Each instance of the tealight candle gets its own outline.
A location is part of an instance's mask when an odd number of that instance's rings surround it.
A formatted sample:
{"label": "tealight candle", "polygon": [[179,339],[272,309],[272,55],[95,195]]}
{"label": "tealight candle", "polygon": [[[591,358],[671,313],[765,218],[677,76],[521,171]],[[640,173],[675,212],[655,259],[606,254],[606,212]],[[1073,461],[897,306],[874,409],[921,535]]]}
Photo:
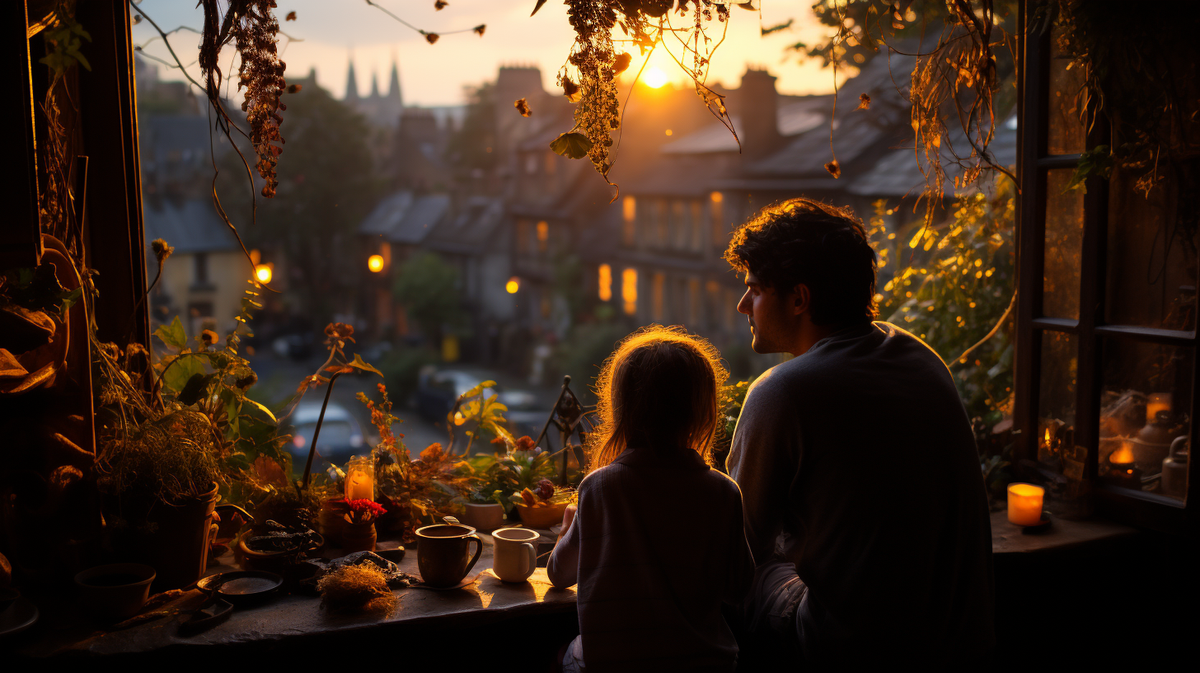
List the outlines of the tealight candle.
{"label": "tealight candle", "polygon": [[1024,483],[1013,483],[1008,488],[1008,518],[1011,523],[1022,526],[1032,526],[1041,524],[1044,493],[1044,488],[1035,485]]}
{"label": "tealight candle", "polygon": [[347,473],[345,481],[345,493],[347,500],[374,500],[374,482],[371,470],[371,459],[357,459],[351,461],[347,468]]}

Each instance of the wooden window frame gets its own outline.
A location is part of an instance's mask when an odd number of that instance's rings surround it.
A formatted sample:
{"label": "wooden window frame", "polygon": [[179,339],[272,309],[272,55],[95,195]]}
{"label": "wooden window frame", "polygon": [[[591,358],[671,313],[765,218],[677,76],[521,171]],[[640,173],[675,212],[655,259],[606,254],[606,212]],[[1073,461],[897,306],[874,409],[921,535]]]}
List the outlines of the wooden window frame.
{"label": "wooden window frame", "polygon": [[[1079,320],[1048,317],[1043,314],[1043,286],[1047,172],[1052,169],[1075,168],[1082,155],[1048,155],[1047,150],[1051,50],[1049,25],[1041,32],[1029,23],[1037,0],[1020,3],[1018,22],[1023,28],[1019,37],[1018,103],[1020,119],[1018,132],[1020,197],[1018,211],[1018,301],[1014,394],[1014,460],[1019,478],[1036,478],[1041,350],[1044,333],[1057,332],[1075,336],[1078,359],[1075,408],[1075,445],[1087,448],[1084,476],[1088,494],[1087,508],[1103,516],[1142,527],[1179,534],[1196,532],[1196,510],[1191,496],[1184,504],[1161,495],[1112,487],[1098,481],[1101,399],[1103,379],[1103,338],[1191,348],[1193,366],[1189,434],[1194,447],[1200,410],[1198,339],[1196,330],[1179,331],[1109,323],[1105,322],[1109,181],[1093,175],[1086,182],[1080,276]],[[1108,143],[1109,130],[1101,115],[1088,134],[1087,148]],[[1189,486],[1200,484],[1194,457],[1189,457]]]}

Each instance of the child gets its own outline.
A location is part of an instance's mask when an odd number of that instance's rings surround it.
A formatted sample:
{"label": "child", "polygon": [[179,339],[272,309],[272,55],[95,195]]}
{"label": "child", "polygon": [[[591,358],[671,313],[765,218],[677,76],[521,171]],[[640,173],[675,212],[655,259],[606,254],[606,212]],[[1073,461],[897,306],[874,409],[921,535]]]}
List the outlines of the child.
{"label": "child", "polygon": [[721,603],[738,603],[750,586],[754,564],[744,535],[741,494],[735,482],[706,465],[720,420],[718,392],[727,375],[712,344],[679,328],[649,326],[627,337],[605,364],[597,384],[599,426],[589,442],[595,468],[580,485],[578,506],[564,514],[563,533],[548,562],[548,577],[557,588],[578,584],[579,635],[567,649],[563,662],[564,670],[735,670],[738,646],[721,613]]}

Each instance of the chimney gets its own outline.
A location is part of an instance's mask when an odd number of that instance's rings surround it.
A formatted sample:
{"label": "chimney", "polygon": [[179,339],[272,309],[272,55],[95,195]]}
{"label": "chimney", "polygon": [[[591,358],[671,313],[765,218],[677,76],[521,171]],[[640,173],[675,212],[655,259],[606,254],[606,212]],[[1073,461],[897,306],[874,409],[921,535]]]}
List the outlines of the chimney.
{"label": "chimney", "polygon": [[735,113],[741,118],[743,156],[758,157],[778,148],[781,137],[778,131],[777,120],[778,101],[775,86],[776,78],[764,70],[748,69],[743,76],[737,99],[738,105]]}

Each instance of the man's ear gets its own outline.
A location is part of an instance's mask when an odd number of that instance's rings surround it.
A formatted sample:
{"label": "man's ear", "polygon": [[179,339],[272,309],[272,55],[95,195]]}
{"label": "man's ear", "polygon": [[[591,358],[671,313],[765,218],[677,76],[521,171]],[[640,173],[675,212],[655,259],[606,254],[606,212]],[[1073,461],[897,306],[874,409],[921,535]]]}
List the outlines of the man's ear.
{"label": "man's ear", "polygon": [[792,303],[793,315],[800,315],[811,310],[811,292],[806,284],[801,283],[797,285],[791,294],[790,299]]}

